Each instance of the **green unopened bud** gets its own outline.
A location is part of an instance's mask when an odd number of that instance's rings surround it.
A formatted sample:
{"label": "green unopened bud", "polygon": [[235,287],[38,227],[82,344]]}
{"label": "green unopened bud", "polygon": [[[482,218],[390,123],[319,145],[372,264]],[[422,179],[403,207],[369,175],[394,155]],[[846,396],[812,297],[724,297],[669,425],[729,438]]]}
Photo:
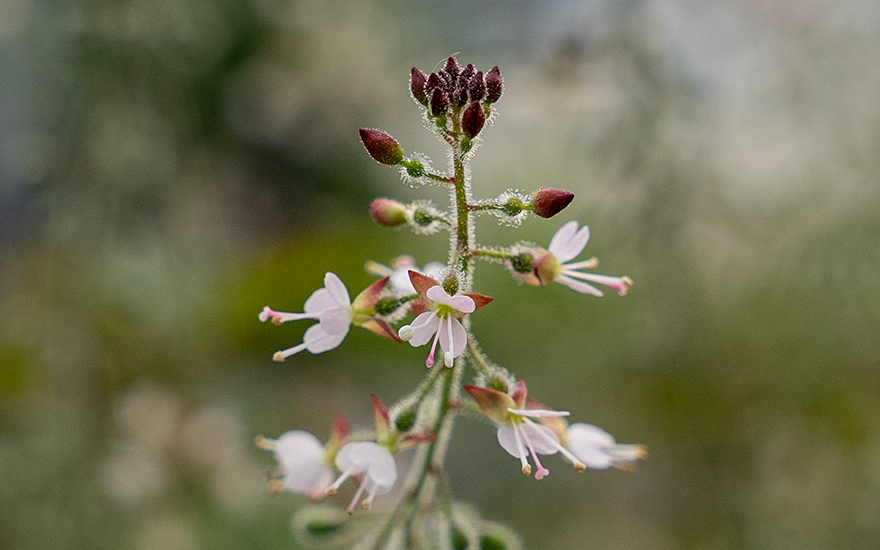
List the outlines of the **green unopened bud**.
{"label": "green unopened bud", "polygon": [[365,147],[372,158],[378,162],[387,165],[399,165],[403,159],[403,152],[399,144],[387,133],[376,130],[363,128],[359,130],[360,136]]}
{"label": "green unopened bud", "polygon": [[529,273],[533,269],[534,263],[534,257],[531,253],[523,252],[513,257],[511,261],[511,265],[514,270],[519,273]]}
{"label": "green unopened bud", "polygon": [[434,222],[436,219],[423,209],[418,208],[413,211],[413,220],[415,224],[422,226],[427,226]]}
{"label": "green unopened bud", "polygon": [[415,409],[411,408],[400,413],[395,419],[395,427],[400,432],[408,432],[415,424],[417,413]]}
{"label": "green unopened bud", "polygon": [[520,213],[525,209],[525,204],[517,197],[510,197],[505,204],[501,205],[501,207],[505,214],[511,216],[515,216]]}
{"label": "green unopened bud", "polygon": [[397,310],[400,305],[400,301],[395,298],[387,297],[389,298],[383,298],[377,301],[375,305],[375,311],[377,315],[389,315],[393,313]]}
{"label": "green unopened bud", "polygon": [[424,166],[421,162],[413,160],[409,160],[403,159],[400,163],[406,170],[408,175],[414,178],[418,178],[425,175],[425,171]]}
{"label": "green unopened bud", "polygon": [[545,188],[538,191],[534,196],[531,202],[532,211],[537,215],[543,218],[549,218],[557,214],[569,205],[574,198],[574,194],[566,191],[552,188]]}
{"label": "green unopened bud", "polygon": [[374,199],[370,204],[370,211],[376,222],[385,227],[395,227],[406,223],[406,209],[404,205],[394,200],[385,198]]}

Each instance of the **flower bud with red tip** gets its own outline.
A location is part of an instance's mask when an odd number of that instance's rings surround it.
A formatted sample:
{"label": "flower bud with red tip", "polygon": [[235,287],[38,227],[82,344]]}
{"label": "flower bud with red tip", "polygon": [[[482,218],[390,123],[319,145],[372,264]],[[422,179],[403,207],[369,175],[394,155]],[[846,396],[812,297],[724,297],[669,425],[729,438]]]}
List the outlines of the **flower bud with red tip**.
{"label": "flower bud with red tip", "polygon": [[404,158],[402,149],[396,140],[387,133],[376,130],[363,128],[359,130],[362,141],[367,151],[373,159],[380,163],[393,166],[400,164]]}
{"label": "flower bud with red tip", "polygon": [[385,227],[395,227],[407,223],[406,214],[406,209],[404,205],[394,200],[385,198],[379,198],[374,200],[370,204],[370,211],[376,222]]}
{"label": "flower bud with red tip", "polygon": [[461,122],[462,130],[467,138],[473,139],[477,136],[485,124],[486,116],[480,103],[475,101],[468,106],[462,115]]}
{"label": "flower bud with red tip", "polygon": [[495,66],[485,75],[486,95],[486,101],[489,103],[494,103],[499,99],[502,92],[502,81],[499,68]]}
{"label": "flower bud with red tip", "polygon": [[553,188],[545,188],[538,191],[534,196],[531,202],[532,211],[537,215],[543,218],[550,218],[557,214],[569,205],[574,198],[574,194],[569,192]]}

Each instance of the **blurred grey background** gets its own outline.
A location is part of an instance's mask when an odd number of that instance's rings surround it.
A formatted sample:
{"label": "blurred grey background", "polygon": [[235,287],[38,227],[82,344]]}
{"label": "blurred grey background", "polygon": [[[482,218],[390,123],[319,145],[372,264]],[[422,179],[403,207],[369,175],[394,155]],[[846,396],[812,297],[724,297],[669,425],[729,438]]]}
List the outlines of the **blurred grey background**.
{"label": "blurred grey background", "polygon": [[872,0],[592,0],[437,2],[305,0],[1,0],[0,14],[0,549],[170,549],[297,548],[288,521],[303,499],[264,494],[263,471],[272,466],[271,456],[252,447],[253,436],[304,427],[325,438],[335,411],[363,429],[370,426],[369,393],[393,403],[424,376],[423,353],[354,329],[339,350],[272,364],[271,352],[298,343],[307,322],[279,328],[257,323],[261,306],[297,311],[328,269],[340,274],[353,294],[371,282],[362,263],[412,253],[419,264],[445,257],[446,239],[383,229],[371,221],[366,204],[375,196],[446,201],[441,188],[410,189],[363,151],[356,129],[378,127],[443,166],[445,150],[423,127],[407,86],[411,66],[429,71],[451,53],[486,70],[498,64],[506,81],[499,112],[472,164],[475,197],[553,185],[576,193],[575,203],[554,220],[529,219],[517,231],[480,217],[477,234],[484,245],[505,245],[524,239],[543,244],[569,218],[592,226],[587,255],[600,257],[600,272],[633,277],[636,284],[627,297],[582,297],[559,285],[544,288],[520,287],[497,265],[479,265],[476,289],[497,299],[474,317],[474,329],[489,356],[527,381],[532,396],[610,431],[621,441],[645,443],[652,456],[633,474],[615,471],[578,473],[549,457],[551,477],[536,483],[498,446],[491,425],[466,418],[458,423],[447,463],[455,497],[519,531],[527,548],[873,549],[880,538],[880,208],[880,4]]}

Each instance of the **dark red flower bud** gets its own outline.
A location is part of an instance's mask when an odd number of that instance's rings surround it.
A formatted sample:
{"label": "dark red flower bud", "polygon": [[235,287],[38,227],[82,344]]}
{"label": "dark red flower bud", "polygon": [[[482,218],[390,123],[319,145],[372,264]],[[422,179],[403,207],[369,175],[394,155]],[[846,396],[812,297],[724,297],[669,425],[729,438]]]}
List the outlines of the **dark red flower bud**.
{"label": "dark red flower bud", "polygon": [[460,77],[456,86],[451,94],[451,100],[456,106],[460,107],[466,104],[468,99],[467,84],[467,80],[465,80]]}
{"label": "dark red flower bud", "polygon": [[486,88],[482,71],[477,71],[475,75],[469,80],[468,87],[469,97],[471,101],[481,101],[484,97],[486,92]]}
{"label": "dark red flower bud", "polygon": [[426,93],[430,96],[433,92],[433,90],[444,86],[439,77],[436,73],[431,73],[428,77],[425,89]]}
{"label": "dark red flower bud", "polygon": [[411,91],[416,100],[426,106],[428,102],[428,98],[425,90],[425,86],[427,82],[427,76],[418,69],[413,66],[411,74]]}
{"label": "dark red flower bud", "polygon": [[485,75],[486,95],[486,101],[493,103],[499,99],[502,92],[502,81],[499,68],[495,66]]}
{"label": "dark red flower bud", "polygon": [[475,69],[472,64],[468,64],[462,71],[458,77],[463,78],[468,81],[472,78],[475,73]]}
{"label": "dark red flower bud", "polygon": [[383,198],[373,200],[370,204],[370,211],[376,222],[385,227],[395,227],[406,223],[406,208],[400,203],[391,199]]}
{"label": "dark red flower bud", "polygon": [[388,165],[398,165],[403,159],[403,153],[399,144],[388,134],[377,130],[367,129],[360,129],[359,133],[365,148],[373,159],[380,163]]}
{"label": "dark red flower bud", "polygon": [[440,88],[436,88],[433,92],[430,102],[431,115],[438,117],[446,114],[449,103],[445,93]]}
{"label": "dark red flower bud", "polygon": [[468,138],[472,139],[478,135],[485,123],[486,117],[481,104],[478,102],[472,102],[467,108],[462,115],[461,122],[461,126],[464,133]]}
{"label": "dark red flower bud", "polygon": [[532,211],[537,215],[543,218],[549,218],[557,214],[569,205],[574,198],[574,194],[562,190],[551,188],[545,188],[538,191],[534,196],[531,202]]}
{"label": "dark red flower bud", "polygon": [[450,56],[443,70],[451,77],[456,80],[459,75],[461,70],[454,57]]}

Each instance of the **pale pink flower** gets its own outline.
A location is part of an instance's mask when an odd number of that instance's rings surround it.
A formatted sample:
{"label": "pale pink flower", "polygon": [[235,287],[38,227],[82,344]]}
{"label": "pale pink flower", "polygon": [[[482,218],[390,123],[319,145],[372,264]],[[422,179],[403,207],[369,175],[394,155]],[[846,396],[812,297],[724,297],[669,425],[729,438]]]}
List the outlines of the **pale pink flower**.
{"label": "pale pink flower", "polygon": [[364,509],[369,509],[375,497],[391,490],[397,478],[397,468],[393,457],[387,448],[375,442],[369,441],[347,443],[341,448],[336,456],[335,464],[342,473],[326,490],[326,494],[335,494],[339,488],[350,476],[361,476],[360,484],[348,508],[350,515],[365,491],[366,495],[361,504]]}
{"label": "pale pink flower", "polygon": [[438,342],[443,352],[444,366],[452,368],[455,358],[462,354],[467,344],[467,333],[458,319],[489,303],[492,298],[469,292],[450,296],[436,280],[414,271],[409,271],[410,279],[426,310],[415,318],[412,324],[403,326],[399,331],[400,338],[415,347],[424,345],[433,339],[433,343],[425,365],[432,367]]}
{"label": "pale pink flower", "polygon": [[498,425],[497,438],[502,448],[511,455],[519,459],[523,473],[527,475],[531,474],[530,456],[537,469],[534,477],[539,480],[549,474],[549,470],[541,464],[538,455],[550,455],[560,453],[572,462],[576,469],[583,471],[586,467],[576,456],[562,445],[556,433],[548,427],[530,420],[531,418],[546,419],[561,418],[569,415],[568,411],[556,411],[539,408],[524,408],[527,400],[527,391],[525,383],[520,381],[511,395],[491,388],[467,385],[463,387],[474,399],[483,412]]}
{"label": "pale pink flower", "polygon": [[618,277],[598,274],[581,271],[594,269],[599,264],[596,258],[570,263],[565,263],[579,255],[585,247],[590,237],[589,227],[584,226],[579,229],[577,221],[570,221],[561,227],[552,237],[547,252],[537,247],[534,251],[536,256],[532,271],[523,277],[525,282],[537,286],[544,286],[552,282],[558,282],[578,292],[602,297],[604,293],[592,284],[599,284],[613,288],[620,295],[625,295],[634,282],[627,276]]}
{"label": "pale pink flower", "polygon": [[594,469],[605,469],[609,467],[630,470],[634,468],[634,463],[638,460],[646,458],[647,454],[644,445],[634,444],[618,444],[612,435],[594,425],[583,423],[574,423],[566,428],[562,439],[565,445],[575,457],[588,467]]}
{"label": "pale pink flower", "polygon": [[352,324],[365,328],[381,336],[400,342],[392,327],[385,321],[374,316],[376,303],[382,290],[388,283],[388,276],[375,282],[357,296],[352,303],[347,288],[337,275],[328,271],[324,278],[324,287],[313,292],[304,304],[304,313],[294,313],[274,311],[266,305],[258,316],[260,321],[265,322],[269,320],[278,325],[291,321],[314,319],[320,321],[307,329],[302,343],[287,349],[276,352],[273,356],[274,361],[283,361],[288,357],[305,350],[315,354],[322,353],[338,347],[345,338]]}

